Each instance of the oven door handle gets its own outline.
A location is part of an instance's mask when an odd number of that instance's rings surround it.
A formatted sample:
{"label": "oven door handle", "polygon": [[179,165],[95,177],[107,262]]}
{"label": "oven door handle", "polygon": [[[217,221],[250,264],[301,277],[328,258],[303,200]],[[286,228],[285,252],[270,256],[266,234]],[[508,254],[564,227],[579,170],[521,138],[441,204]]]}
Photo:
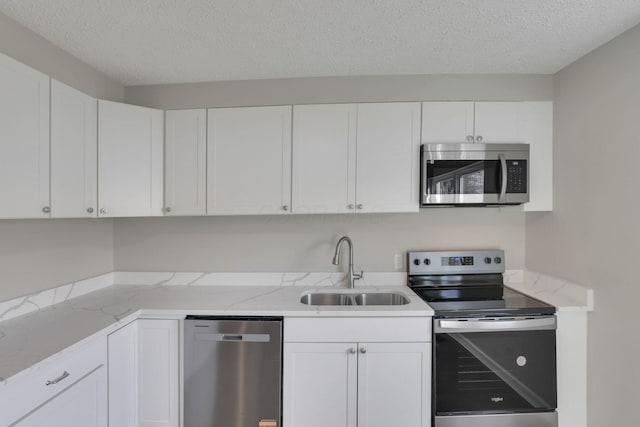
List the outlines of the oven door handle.
{"label": "oven door handle", "polygon": [[499,159],[501,167],[501,186],[498,201],[502,203],[505,202],[506,193],[507,187],[507,172],[508,174],[506,159],[504,152],[499,154]]}
{"label": "oven door handle", "polygon": [[480,332],[509,331],[549,330],[556,330],[556,316],[545,317],[532,319],[487,320],[475,319],[436,319],[435,325],[434,329],[436,333],[457,333]]}

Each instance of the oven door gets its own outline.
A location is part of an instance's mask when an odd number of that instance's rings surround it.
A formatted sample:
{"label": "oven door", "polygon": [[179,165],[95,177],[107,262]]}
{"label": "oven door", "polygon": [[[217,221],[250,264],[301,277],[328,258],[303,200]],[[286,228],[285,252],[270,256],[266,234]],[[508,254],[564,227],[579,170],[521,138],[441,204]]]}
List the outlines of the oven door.
{"label": "oven door", "polygon": [[[434,319],[435,346],[434,351],[434,411],[436,419],[450,417],[450,421],[470,415],[493,414],[516,414],[554,412],[557,406],[555,315],[546,317],[499,319],[466,318],[462,319]],[[441,423],[435,425],[450,425]]]}
{"label": "oven door", "polygon": [[458,205],[517,204],[528,202],[528,146],[524,144],[516,145],[482,144],[425,144],[422,149],[422,168],[421,172],[422,206],[441,205]]}

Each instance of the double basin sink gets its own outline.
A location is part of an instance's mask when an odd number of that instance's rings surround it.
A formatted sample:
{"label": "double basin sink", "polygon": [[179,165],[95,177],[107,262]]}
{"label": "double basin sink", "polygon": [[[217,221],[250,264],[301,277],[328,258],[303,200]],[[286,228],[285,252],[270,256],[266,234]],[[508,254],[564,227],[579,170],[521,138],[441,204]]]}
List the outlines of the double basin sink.
{"label": "double basin sink", "polygon": [[309,305],[326,306],[395,306],[408,304],[409,300],[402,294],[394,292],[361,292],[357,293],[335,292],[318,292],[304,294],[301,298],[301,303]]}

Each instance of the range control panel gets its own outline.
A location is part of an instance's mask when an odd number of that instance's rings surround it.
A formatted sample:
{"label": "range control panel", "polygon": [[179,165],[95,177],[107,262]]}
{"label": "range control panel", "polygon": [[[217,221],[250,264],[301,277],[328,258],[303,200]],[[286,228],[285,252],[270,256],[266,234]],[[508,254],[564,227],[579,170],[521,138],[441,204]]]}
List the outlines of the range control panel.
{"label": "range control panel", "polygon": [[505,272],[504,251],[500,250],[478,250],[476,251],[430,251],[408,252],[408,257],[409,275],[459,274],[503,273]]}

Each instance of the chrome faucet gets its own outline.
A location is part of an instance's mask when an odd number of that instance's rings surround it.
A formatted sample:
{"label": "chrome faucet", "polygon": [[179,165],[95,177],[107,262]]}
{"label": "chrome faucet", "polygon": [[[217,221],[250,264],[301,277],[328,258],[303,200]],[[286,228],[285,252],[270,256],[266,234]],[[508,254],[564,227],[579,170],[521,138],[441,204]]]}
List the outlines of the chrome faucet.
{"label": "chrome faucet", "polygon": [[335,266],[339,264],[340,253],[341,247],[344,242],[347,242],[349,247],[349,269],[348,273],[349,277],[349,288],[354,288],[354,281],[358,280],[363,278],[363,270],[358,274],[354,273],[353,266],[353,245],[351,240],[348,236],[343,236],[338,242],[336,247],[334,256],[332,261]]}

